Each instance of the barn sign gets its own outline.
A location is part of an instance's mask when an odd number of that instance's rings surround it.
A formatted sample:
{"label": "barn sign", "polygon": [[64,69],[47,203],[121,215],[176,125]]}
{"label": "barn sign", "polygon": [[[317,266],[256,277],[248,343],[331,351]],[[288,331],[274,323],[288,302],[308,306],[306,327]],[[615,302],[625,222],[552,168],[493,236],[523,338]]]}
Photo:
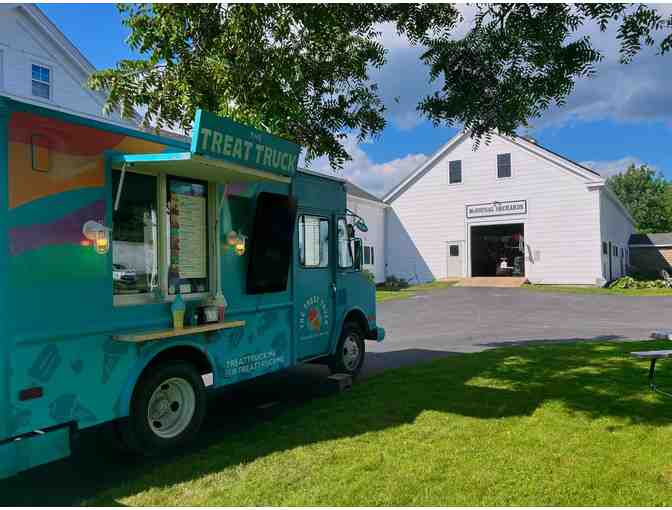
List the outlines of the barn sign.
{"label": "barn sign", "polygon": [[527,213],[527,200],[518,200],[516,201],[495,201],[487,203],[475,204],[466,204],[466,218],[477,218],[523,214]]}

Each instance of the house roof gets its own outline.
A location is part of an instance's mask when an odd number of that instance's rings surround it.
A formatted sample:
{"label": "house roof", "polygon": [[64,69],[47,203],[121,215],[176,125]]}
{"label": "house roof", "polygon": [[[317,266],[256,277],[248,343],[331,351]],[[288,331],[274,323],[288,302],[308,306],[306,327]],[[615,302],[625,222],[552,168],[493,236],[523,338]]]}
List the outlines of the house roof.
{"label": "house roof", "polygon": [[639,234],[632,234],[629,240],[629,245],[646,246],[672,246],[672,232],[665,233]]}
{"label": "house roof", "polygon": [[382,204],[383,202],[380,198],[372,194],[360,187],[349,181],[346,181],[345,185],[346,191],[349,195],[380,203]]}

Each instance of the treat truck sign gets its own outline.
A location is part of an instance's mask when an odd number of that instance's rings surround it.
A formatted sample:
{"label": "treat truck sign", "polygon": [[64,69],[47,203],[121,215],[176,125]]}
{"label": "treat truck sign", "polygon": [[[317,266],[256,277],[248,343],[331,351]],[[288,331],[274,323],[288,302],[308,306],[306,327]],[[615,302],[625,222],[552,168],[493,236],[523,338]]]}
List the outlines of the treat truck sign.
{"label": "treat truck sign", "polygon": [[496,201],[488,203],[466,205],[466,218],[475,218],[521,214],[527,214],[527,204],[526,200],[518,200],[516,201],[506,201],[500,202]]}
{"label": "treat truck sign", "polygon": [[261,169],[287,176],[293,176],[297,168],[300,146],[283,139],[199,109],[196,114],[192,135],[191,152],[202,155],[231,162],[243,166]]}

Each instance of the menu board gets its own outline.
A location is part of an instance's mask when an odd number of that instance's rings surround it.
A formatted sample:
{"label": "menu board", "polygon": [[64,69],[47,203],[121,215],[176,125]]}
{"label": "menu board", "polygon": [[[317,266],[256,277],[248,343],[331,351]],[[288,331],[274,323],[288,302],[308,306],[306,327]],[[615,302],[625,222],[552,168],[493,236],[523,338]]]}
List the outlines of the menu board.
{"label": "menu board", "polygon": [[170,178],[169,185],[170,217],[170,275],[174,282],[179,285],[180,292],[185,293],[203,291],[207,277],[208,260],[207,255],[207,187],[205,183],[186,181]]}

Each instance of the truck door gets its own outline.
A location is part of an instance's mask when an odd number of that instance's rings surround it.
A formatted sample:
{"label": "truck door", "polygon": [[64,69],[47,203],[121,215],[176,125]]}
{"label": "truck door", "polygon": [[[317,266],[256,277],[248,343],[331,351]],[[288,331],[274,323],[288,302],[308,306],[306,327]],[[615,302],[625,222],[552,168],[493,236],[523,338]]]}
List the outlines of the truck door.
{"label": "truck door", "polygon": [[334,296],[333,255],[330,249],[330,238],[333,234],[333,227],[330,213],[309,213],[300,211],[297,220],[298,242],[295,289],[295,295],[298,317],[296,350],[298,360],[315,357],[328,353],[333,325],[334,309]]}

